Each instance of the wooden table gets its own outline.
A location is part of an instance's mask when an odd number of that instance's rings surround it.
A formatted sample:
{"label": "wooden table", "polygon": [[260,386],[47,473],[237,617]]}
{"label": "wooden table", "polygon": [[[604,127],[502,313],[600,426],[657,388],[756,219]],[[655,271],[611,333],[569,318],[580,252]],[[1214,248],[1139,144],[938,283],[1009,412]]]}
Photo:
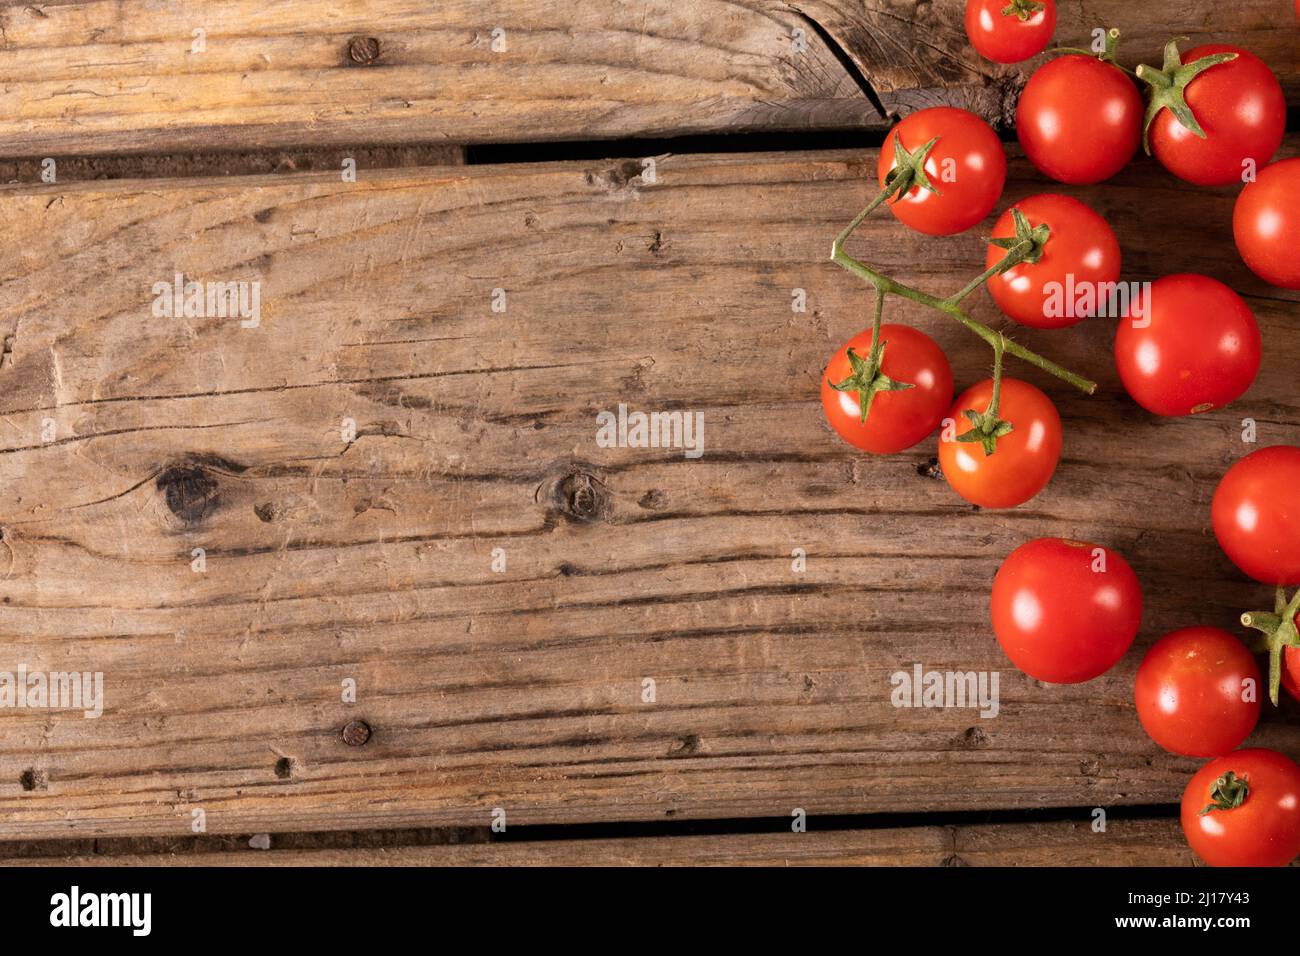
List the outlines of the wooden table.
{"label": "wooden table", "polygon": [[[1107,320],[1016,338],[1102,383],[1091,399],[1018,364],[1057,401],[1068,432],[1060,468],[1046,492],[1008,513],[972,510],[932,475],[933,441],[886,458],[858,455],[828,430],[815,394],[825,359],[868,321],[869,289],[826,260],[831,238],[874,193],[875,148],[892,115],[946,102],[976,110],[1005,132],[1026,68],[991,66],[967,48],[957,0],[614,2],[151,3],[78,1],[0,8],[0,209],[6,229],[0,289],[0,670],[103,672],[104,715],[0,708],[0,857],[51,862],[1144,864],[1192,862],[1172,809],[1197,762],[1163,753],[1138,727],[1130,691],[1140,655],[1164,631],[1194,623],[1233,627],[1238,612],[1272,600],[1227,563],[1209,529],[1209,496],[1254,418],[1260,444],[1299,443],[1300,296],[1263,285],[1236,258],[1230,231],[1234,189],[1193,189],[1143,158],[1103,186],[1059,188],[1033,170],[1010,140],[1006,203],[1057,188],[1090,203],[1116,226],[1132,281],[1184,270],[1214,275],[1245,295],[1264,333],[1265,362],[1251,392],[1227,409],[1189,419],[1153,419],[1127,399],[1114,373]],[[1147,612],[1134,650],[1103,678],[1066,688],[1028,680],[1004,659],[988,626],[988,582],[1011,548],[1040,534],[1078,537],[1118,548],[1143,580]],[[1300,103],[1300,33],[1284,0],[1171,7],[1157,30],[1120,0],[1062,4],[1058,43],[1084,44],[1093,25],[1124,29],[1123,62],[1154,61],[1169,34],[1238,42],[1263,55]],[[950,292],[982,268],[987,224],[957,238],[923,239],[880,214],[854,238],[855,253],[910,284]],[[1001,713],[892,707],[889,675],[914,666],[1001,673]],[[597,414],[618,408],[703,412],[706,452],[597,446]],[[155,284],[259,281],[260,320],[155,315]],[[916,323],[944,346],[960,386],[987,375],[988,349],[947,319],[894,299],[889,317]],[[1251,742],[1300,755],[1295,704],[1267,712]],[[1001,327],[999,312],[981,292],[973,314]]]}

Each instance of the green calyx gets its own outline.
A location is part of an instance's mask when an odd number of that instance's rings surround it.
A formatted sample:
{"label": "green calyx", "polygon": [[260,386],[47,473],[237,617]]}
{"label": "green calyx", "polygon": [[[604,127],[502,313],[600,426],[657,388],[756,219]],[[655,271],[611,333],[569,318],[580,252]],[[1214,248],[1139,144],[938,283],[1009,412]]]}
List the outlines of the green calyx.
{"label": "green calyx", "polygon": [[1212,802],[1200,811],[1200,815],[1205,815],[1215,810],[1221,811],[1234,809],[1242,805],[1249,794],[1248,778],[1239,777],[1232,771],[1228,771],[1214,781],[1210,794]]}
{"label": "green calyx", "polygon": [[1296,623],[1297,613],[1300,609],[1300,589],[1288,602],[1284,587],[1278,586],[1274,611],[1247,612],[1241,616],[1241,624],[1260,632],[1260,636],[1254,643],[1252,650],[1268,653],[1269,659],[1269,699],[1277,707],[1279,698],[1284,649],[1288,647],[1300,647],[1300,630]]}
{"label": "green calyx", "polygon": [[1013,207],[1012,214],[1015,231],[1014,236],[1001,238],[990,238],[989,243],[1009,251],[1018,248],[1029,250],[1018,257],[1006,257],[995,274],[1006,271],[1021,262],[1032,264],[1039,262],[1050,235],[1050,230],[1046,223],[1033,227],[1019,208]]}
{"label": "green calyx", "polygon": [[1183,65],[1177,44],[1187,37],[1171,39],[1165,47],[1163,67],[1159,69],[1143,64],[1137,67],[1136,76],[1148,85],[1146,114],[1144,118],[1143,137],[1144,150],[1150,156],[1149,133],[1151,124],[1162,109],[1168,108],[1183,126],[1199,138],[1205,139],[1206,135],[1185,99],[1186,88],[1196,76],[1213,66],[1236,59],[1237,53],[1217,53],[1202,57]]}
{"label": "green calyx", "polygon": [[999,439],[1012,431],[1013,427],[1010,422],[999,419],[995,411],[978,412],[972,409],[962,412],[973,424],[973,428],[957,437],[957,441],[971,443],[980,442],[986,456],[992,455],[996,448],[996,444]]}
{"label": "green calyx", "polygon": [[851,368],[851,374],[840,382],[828,382],[836,391],[856,393],[860,408],[860,421],[865,425],[874,397],[881,392],[898,391],[914,387],[912,383],[899,382],[886,375],[881,368],[885,343],[883,341],[873,347],[871,356],[864,359],[851,348],[846,352]]}
{"label": "green calyx", "polygon": [[964,410],[963,414],[971,423],[973,427],[955,439],[960,442],[981,444],[986,457],[993,454],[998,440],[1013,430],[1011,422],[1000,419],[998,414],[1002,376],[1002,359],[1006,343],[1004,336],[999,332],[994,342],[994,370],[992,395],[988,406],[982,413],[972,409]]}
{"label": "green calyx", "polygon": [[929,154],[937,142],[937,137],[931,139],[915,151],[910,152],[903,146],[900,135],[895,134],[893,143],[894,149],[895,164],[885,178],[886,197],[891,198],[905,194],[914,186],[939,194],[939,190],[931,183],[924,167]]}
{"label": "green calyx", "polygon": [[1026,21],[1035,13],[1045,9],[1045,4],[1036,0],[1014,0],[1000,12],[1004,16],[1015,16],[1022,21]]}

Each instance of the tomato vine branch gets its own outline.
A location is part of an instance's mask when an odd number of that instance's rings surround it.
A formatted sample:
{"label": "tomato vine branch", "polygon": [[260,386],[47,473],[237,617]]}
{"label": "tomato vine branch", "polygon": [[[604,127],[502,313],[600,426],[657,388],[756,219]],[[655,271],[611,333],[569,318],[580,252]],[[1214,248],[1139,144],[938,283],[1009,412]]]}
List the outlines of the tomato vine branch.
{"label": "tomato vine branch", "polygon": [[1021,236],[1017,219],[1017,239],[1007,249],[1007,254],[993,267],[947,298],[940,298],[892,279],[849,255],[845,250],[845,243],[871,213],[893,195],[904,193],[915,184],[914,164],[921,163],[933,142],[907,157],[908,165],[900,165],[895,171],[898,175],[891,180],[833,241],[831,258],[836,264],[873,285],[880,300],[892,294],[931,308],[951,317],[987,343],[998,355],[1001,350],[1063,380],[1086,394],[1093,394],[1097,387],[1095,382],[1078,375],[1004,336],[966,314],[959,304],[989,279],[1038,254],[1048,235],[1045,225],[1038,227],[1028,236]]}

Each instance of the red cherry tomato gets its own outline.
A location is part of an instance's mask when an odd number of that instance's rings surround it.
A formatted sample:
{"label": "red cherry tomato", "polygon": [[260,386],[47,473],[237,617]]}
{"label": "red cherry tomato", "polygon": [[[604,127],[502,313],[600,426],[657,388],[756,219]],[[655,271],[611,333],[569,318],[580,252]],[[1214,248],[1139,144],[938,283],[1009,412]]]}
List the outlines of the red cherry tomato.
{"label": "red cherry tomato", "polygon": [[942,350],[928,335],[909,326],[884,323],[881,328],[881,337],[885,344],[881,359],[882,370],[889,378],[913,386],[902,390],[875,392],[865,424],[861,420],[858,392],[836,390],[830,383],[842,383],[852,371],[847,352],[851,347],[863,360],[869,357],[872,337],[870,328],[853,337],[830,360],[822,377],[821,388],[822,403],[829,423],[845,441],[868,452],[885,454],[897,452],[913,446],[936,429],[951,401],[953,393],[953,379],[949,364]]}
{"label": "red cherry tomato", "polygon": [[995,62],[1006,64],[1021,62],[1039,54],[1046,48],[1051,39],[1055,28],[1057,15],[1054,0],[1040,0],[1036,3],[1022,2],[1019,7],[1011,0],[967,0],[965,12],[965,25],[967,34],[974,48],[984,57]]}
{"label": "red cherry tomato", "polygon": [[896,164],[894,141],[898,137],[907,151],[915,153],[932,138],[938,138],[923,166],[935,192],[916,186],[888,202],[896,217],[910,228],[931,235],[951,235],[964,231],[984,219],[993,209],[1002,192],[1006,170],[1005,152],[1000,141],[986,122],[974,114],[960,108],[936,107],[914,112],[891,129],[881,149],[878,160],[878,179],[883,189],[887,176]]}
{"label": "red cherry tomato", "polygon": [[1181,123],[1168,108],[1159,111],[1148,129],[1150,152],[1170,171],[1184,180],[1201,185],[1223,185],[1242,182],[1245,160],[1250,159],[1259,169],[1270,161],[1282,142],[1286,121],[1286,101],[1277,78],[1262,60],[1240,47],[1224,44],[1207,44],[1180,54],[1184,64],[1215,53],[1236,53],[1238,58],[1212,66],[1193,78],[1184,91],[1185,101],[1206,134],[1203,140]]}
{"label": "red cherry tomato", "polygon": [[1179,274],[1160,278],[1131,302],[1117,328],[1114,349],[1118,373],[1129,395],[1149,412],[1167,416],[1180,416],[1204,412],[1226,405],[1243,395],[1253,382],[1261,361],[1261,336],[1250,308],[1234,291],[1215,279],[1195,274]]}
{"label": "red cherry tomato", "polygon": [[1248,183],[1239,195],[1234,209],[1233,228],[1237,249],[1248,267],[1258,276],[1273,285],[1289,289],[1300,289],[1300,157],[1275,162],[1260,171],[1255,182]]}
{"label": "red cherry tomato", "polygon": [[1016,667],[1037,680],[1065,684],[1091,680],[1111,668],[1129,649],[1141,623],[1142,597],[1138,579],[1126,561],[1116,552],[1096,545],[1056,538],[1041,538],[1022,544],[1007,557],[995,576],[991,599],[993,624],[998,643]]}
{"label": "red cherry tomato", "polygon": [[1300,701],[1300,648],[1290,647],[1284,647],[1283,668],[1281,675],[1281,683],[1285,690],[1295,699]]}
{"label": "red cherry tomato", "polygon": [[1193,777],[1184,792],[1181,804],[1181,825],[1192,849],[1202,860],[1213,866],[1285,866],[1300,855],[1300,766],[1282,754],[1265,748],[1240,750],[1207,763]]}
{"label": "red cherry tomato", "polygon": [[1242,642],[1224,630],[1211,627],[1191,627],[1169,633],[1152,646],[1139,666],[1135,686],[1136,711],[1142,726],[1155,742],[1168,751],[1186,756],[1209,757],[1225,755],[1239,747],[1255,727],[1260,713],[1261,675],[1253,657]]}
{"label": "red cherry tomato", "polygon": [[986,456],[979,442],[962,442],[955,440],[974,426],[963,413],[968,409],[983,413],[989,404],[993,383],[991,379],[980,382],[963,392],[952,406],[948,416],[955,423],[951,431],[945,424],[939,443],[938,456],[943,474],[952,488],[968,502],[987,508],[1010,508],[1029,500],[1048,484],[1059,460],[1062,441],[1061,422],[1055,406],[1045,394],[1027,382],[1003,377],[998,416],[1012,425],[1012,431],[998,439],[994,453]]}
{"label": "red cherry tomato", "polygon": [[1292,446],[1272,446],[1255,451],[1233,464],[1220,481],[1214,493],[1211,509],[1212,525],[1220,546],[1232,562],[1247,575],[1265,584],[1300,585],[1300,448]]}
{"label": "red cherry tomato", "polygon": [[1041,172],[1063,183],[1084,184],[1099,182],[1116,174],[1131,159],[1141,140],[1144,107],[1142,97],[1132,80],[1115,65],[1087,56],[1072,53],[1047,62],[1031,76],[1022,93],[1016,115],[1018,139],[1028,158]]}
{"label": "red cherry tomato", "polygon": [[[1097,313],[1098,292],[1105,303],[1108,294],[1103,284],[1116,283],[1120,274],[1120,247],[1113,231],[1102,217],[1080,201],[1060,194],[1040,194],[1020,201],[1003,213],[992,230],[993,239],[1015,236],[1012,209],[1019,209],[1033,227],[1046,223],[1051,233],[1037,263],[1022,262],[988,281],[987,288],[1002,312],[1024,325],[1040,328],[1064,328]],[[989,244],[986,256],[986,268],[992,268],[1008,250]]]}

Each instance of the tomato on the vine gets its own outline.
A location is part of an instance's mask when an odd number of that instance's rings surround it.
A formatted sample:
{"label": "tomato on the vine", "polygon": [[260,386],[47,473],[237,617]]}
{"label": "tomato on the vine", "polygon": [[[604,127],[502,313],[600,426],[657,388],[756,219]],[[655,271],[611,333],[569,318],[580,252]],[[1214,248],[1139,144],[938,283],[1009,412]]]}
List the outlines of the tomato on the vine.
{"label": "tomato on the vine", "polygon": [[[881,326],[882,349],[879,369],[887,378],[880,390],[870,389],[871,382],[854,378],[856,370],[848,354],[851,349],[860,363],[869,360],[872,342],[871,329],[857,334],[835,353],[826,367],[821,383],[821,400],[829,423],[844,440],[865,451],[886,454],[901,451],[918,443],[937,428],[953,396],[953,377],[948,361],[935,341],[923,332],[906,325],[886,324]],[[860,384],[871,390],[866,422],[862,422]],[[909,387],[890,390],[889,382]],[[873,378],[874,369],[867,369],[867,379]]]}
{"label": "tomato on the vine", "polygon": [[990,602],[996,638],[1011,662],[1032,678],[1051,683],[1077,683],[1095,678],[1111,668],[1130,648],[1140,625],[1143,598],[1137,577],[1124,559],[1113,550],[1088,543],[1054,538],[1040,538],[1021,545],[1006,558],[995,576]]}
{"label": "tomato on the vine", "polygon": [[1148,411],[1164,416],[1180,416],[1204,412],[1226,405],[1243,395],[1253,382],[1261,361],[1261,336],[1250,308],[1233,290],[1215,279],[1193,273],[1164,276],[1134,296],[1120,321],[1113,346],[1118,373],[1129,395]]}
{"label": "tomato on the vine", "polygon": [[1300,585],[1300,446],[1271,446],[1257,450],[1235,462],[1220,480],[1212,499],[1211,514],[1213,529],[1221,548],[1237,567],[1255,580],[1272,585]]}
{"label": "tomato on the vine", "polygon": [[1213,866],[1285,866],[1300,855],[1300,766],[1286,756],[1273,750],[1256,748],[1237,751],[1209,762],[1192,777],[1181,800],[1181,824],[1190,847],[1202,860]]}
{"label": "tomato on the vine", "polygon": [[1054,0],[967,0],[965,11],[965,26],[968,37],[976,50],[987,59],[1004,64],[1017,63],[1031,58],[1042,52],[1051,40],[1056,24],[1057,14]]}
{"label": "tomato on the vine", "polygon": [[1257,275],[1272,285],[1289,289],[1300,289],[1300,157],[1274,162],[1259,172],[1255,181],[1248,183],[1239,194],[1234,208],[1233,229],[1236,246],[1246,265]]}
{"label": "tomato on the vine", "polygon": [[878,178],[882,189],[898,162],[895,147],[897,141],[910,155],[922,150],[932,139],[936,141],[924,160],[923,168],[933,190],[916,183],[903,193],[888,200],[888,204],[898,219],[911,228],[930,235],[951,235],[964,231],[984,219],[993,209],[1002,192],[1006,171],[1006,160],[1003,145],[986,122],[971,112],[955,107],[933,107],[911,114],[890,130],[878,156]]}
{"label": "tomato on the vine", "polygon": [[1186,756],[1211,757],[1224,755],[1238,748],[1256,726],[1260,711],[1261,677],[1253,656],[1242,642],[1223,629],[1202,626],[1180,629],[1165,635],[1150,648],[1138,669],[1135,684],[1135,704],[1140,723],[1155,742],[1168,751]]}
{"label": "tomato on the vine", "polygon": [[1141,139],[1144,104],[1135,83],[1117,66],[1098,58],[1071,53],[1045,63],[1030,78],[1021,95],[1016,114],[1017,132],[1020,144],[1035,167],[1055,180],[1072,184],[1088,184],[1108,179],[1125,166],[1137,149]]}
{"label": "tomato on the vine", "polygon": [[[1033,227],[1045,224],[1051,232],[1036,262],[1024,261],[991,278],[987,285],[990,295],[1005,314],[1024,325],[1040,328],[1064,328],[1099,312],[1103,284],[1115,283],[1119,278],[1121,257],[1118,241],[1104,218],[1080,201],[1061,194],[1040,194],[1026,198],[1005,211],[992,229],[992,239],[1004,239],[1016,236],[1012,210],[1018,209]],[[986,268],[991,268],[1007,254],[1007,249],[990,243],[986,256]]]}
{"label": "tomato on the vine", "polygon": [[975,426],[964,413],[968,410],[983,412],[989,404],[993,391],[993,379],[982,381],[963,392],[952,406],[948,416],[954,424],[950,427],[945,423],[939,442],[938,455],[942,472],[951,487],[968,502],[987,508],[1010,508],[1029,500],[1048,484],[1058,463],[1062,442],[1062,430],[1059,415],[1053,403],[1042,391],[1027,382],[1003,377],[1001,386],[998,416],[1011,424],[1011,430],[997,440],[993,454],[986,454],[980,443],[956,440]]}
{"label": "tomato on the vine", "polygon": [[[1158,110],[1147,129],[1150,151],[1168,170],[1186,181],[1207,186],[1241,183],[1249,160],[1259,169],[1269,162],[1281,144],[1286,124],[1286,101],[1278,80],[1263,61],[1245,49],[1227,44],[1206,44],[1180,54],[1183,65],[1217,54],[1236,54],[1233,59],[1208,66],[1191,78],[1181,92],[1186,105],[1206,136],[1201,137],[1181,121],[1169,107]],[[1168,80],[1161,80],[1158,91]]]}

